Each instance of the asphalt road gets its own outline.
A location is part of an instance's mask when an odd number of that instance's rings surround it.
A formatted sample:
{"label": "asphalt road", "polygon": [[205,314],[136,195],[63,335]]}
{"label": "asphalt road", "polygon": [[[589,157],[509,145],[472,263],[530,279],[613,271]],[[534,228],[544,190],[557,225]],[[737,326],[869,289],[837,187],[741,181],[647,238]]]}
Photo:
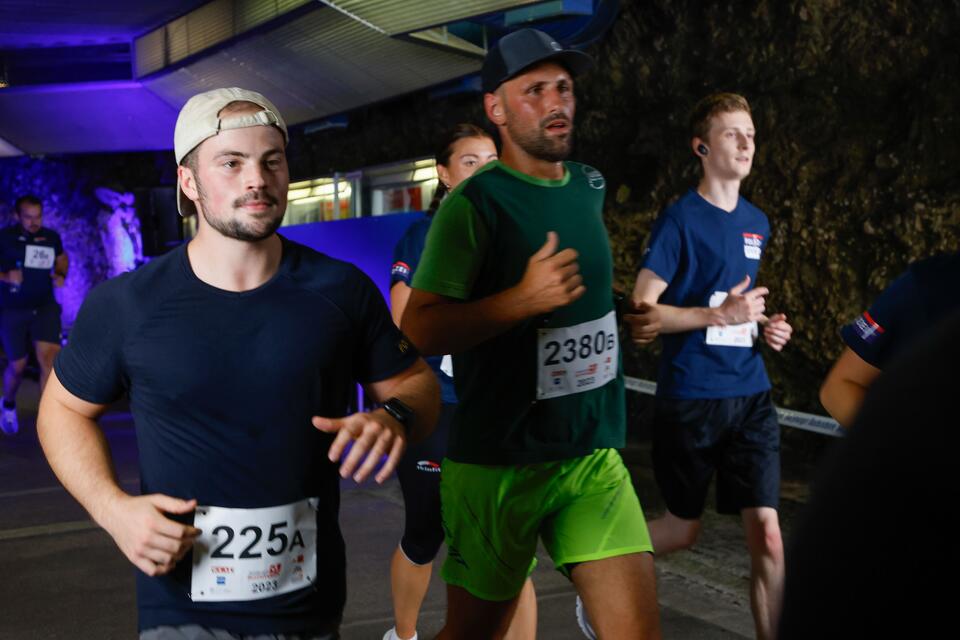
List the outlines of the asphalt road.
{"label": "asphalt road", "polygon": [[[44,460],[35,435],[36,384],[26,380],[20,394],[21,432],[15,437],[0,437],[0,640],[136,638],[134,571],[104,532],[96,527],[77,503],[62,489]],[[738,519],[707,514],[702,539],[696,549],[657,559],[659,597],[665,638],[715,640],[754,637],[747,592],[749,569]],[[382,487],[344,483],[341,522],[348,548],[348,601],[341,633],[345,640],[379,640],[392,623],[388,568],[390,555],[398,541],[404,516],[398,484],[392,480]],[[569,582],[552,568],[550,559],[542,553],[534,577],[539,603],[538,636],[548,640],[582,639],[574,619],[575,594]],[[137,491],[136,439],[131,417],[121,409],[108,413],[101,421],[114,455],[118,477],[129,492]],[[649,467],[649,454],[643,442],[636,442],[623,452],[648,515],[655,515],[661,507]],[[435,574],[421,617],[420,638],[430,638],[441,627],[445,608],[444,587]],[[803,482],[784,485],[793,498],[785,502],[783,513],[785,530],[804,495]]]}

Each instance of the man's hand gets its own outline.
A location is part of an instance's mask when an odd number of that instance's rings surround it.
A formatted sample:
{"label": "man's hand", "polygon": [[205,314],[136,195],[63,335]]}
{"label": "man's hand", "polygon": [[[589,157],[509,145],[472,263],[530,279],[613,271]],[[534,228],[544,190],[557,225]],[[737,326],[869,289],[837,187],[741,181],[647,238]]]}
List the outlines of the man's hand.
{"label": "man's hand", "polygon": [[63,287],[65,283],[65,276],[55,272],[51,272],[51,278],[55,287]]}
{"label": "man's hand", "polygon": [[340,466],[340,476],[346,478],[352,475],[354,480],[359,483],[364,481],[374,469],[383,455],[388,453],[388,459],[374,479],[382,484],[394,470],[406,447],[406,435],[402,425],[382,409],[367,413],[357,413],[338,419],[315,417],[311,421],[318,430],[336,435],[327,455],[331,461],[337,461],[341,456],[348,443],[352,440],[353,445],[349,453]]}
{"label": "man's hand", "polygon": [[624,314],[623,319],[629,326],[632,341],[638,345],[648,344],[656,338],[661,328],[661,316],[657,307],[641,300],[639,303],[631,302],[630,313]]}
{"label": "man's hand", "polygon": [[22,284],[23,280],[22,270],[15,268],[6,272],[6,283],[13,285],[18,286]]}
{"label": "man's hand", "polygon": [[530,257],[527,268],[521,281],[516,287],[516,291],[522,305],[527,308],[529,317],[549,312],[573,302],[582,296],[585,290],[577,261],[578,253],[570,247],[557,253],[558,237],[555,232],[549,231],[544,245]]}
{"label": "man's hand", "polygon": [[748,274],[742,281],[729,290],[728,295],[712,315],[716,325],[722,326],[740,324],[748,322],[760,321],[764,319],[765,302],[764,297],[770,291],[765,287],[757,287],[744,293],[750,283],[751,279]]}
{"label": "man's hand", "polygon": [[202,532],[197,528],[171,520],[165,514],[185,514],[194,511],[197,505],[195,500],[183,500],[160,494],[133,496],[123,494],[112,506],[110,513],[103,524],[120,549],[133,564],[150,577],[169,573],[193,545],[194,541]]}
{"label": "man's hand", "polygon": [[786,314],[779,313],[774,315],[769,318],[764,317],[761,321],[764,325],[763,330],[764,340],[770,347],[776,351],[780,352],[790,339],[792,334],[792,326],[786,320]]}

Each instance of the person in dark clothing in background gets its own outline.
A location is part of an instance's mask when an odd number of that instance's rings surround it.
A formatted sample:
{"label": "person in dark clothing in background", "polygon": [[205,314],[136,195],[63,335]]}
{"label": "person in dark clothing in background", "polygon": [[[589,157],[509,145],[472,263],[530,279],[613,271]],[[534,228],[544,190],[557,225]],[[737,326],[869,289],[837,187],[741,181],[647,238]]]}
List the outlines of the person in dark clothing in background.
{"label": "person in dark clothing in background", "polygon": [[6,435],[16,434],[19,429],[15,400],[28,360],[28,339],[34,344],[39,365],[41,392],[50,374],[55,357],[60,350],[61,308],[54,297],[54,287],[63,287],[69,263],[58,232],[42,226],[43,205],[40,199],[32,195],[24,195],[17,199],[15,205],[16,223],[0,232],[0,279],[5,285],[0,287],[0,332],[8,363],[4,371],[4,388],[0,427]]}

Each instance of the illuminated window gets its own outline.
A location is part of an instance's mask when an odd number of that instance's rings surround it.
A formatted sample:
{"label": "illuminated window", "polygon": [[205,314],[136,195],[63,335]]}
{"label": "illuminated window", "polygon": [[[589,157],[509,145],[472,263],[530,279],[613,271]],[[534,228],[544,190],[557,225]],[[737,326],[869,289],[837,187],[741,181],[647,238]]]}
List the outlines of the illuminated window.
{"label": "illuminated window", "polygon": [[331,177],[323,177],[289,184],[288,202],[283,226],[314,222],[338,220],[357,217],[363,213],[359,210],[357,194],[362,174],[358,173],[344,175],[336,174]]}

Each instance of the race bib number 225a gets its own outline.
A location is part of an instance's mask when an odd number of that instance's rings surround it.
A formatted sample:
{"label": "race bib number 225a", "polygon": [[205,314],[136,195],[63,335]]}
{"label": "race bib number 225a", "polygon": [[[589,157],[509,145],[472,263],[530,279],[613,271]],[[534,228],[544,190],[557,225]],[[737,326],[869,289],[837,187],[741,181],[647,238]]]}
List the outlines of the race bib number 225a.
{"label": "race bib number 225a", "polygon": [[245,601],[261,599],[304,588],[315,581],[317,544],[316,499],[305,499],[298,502],[280,506],[251,509],[198,506],[193,524],[203,532],[194,547],[190,596],[193,601]]}

